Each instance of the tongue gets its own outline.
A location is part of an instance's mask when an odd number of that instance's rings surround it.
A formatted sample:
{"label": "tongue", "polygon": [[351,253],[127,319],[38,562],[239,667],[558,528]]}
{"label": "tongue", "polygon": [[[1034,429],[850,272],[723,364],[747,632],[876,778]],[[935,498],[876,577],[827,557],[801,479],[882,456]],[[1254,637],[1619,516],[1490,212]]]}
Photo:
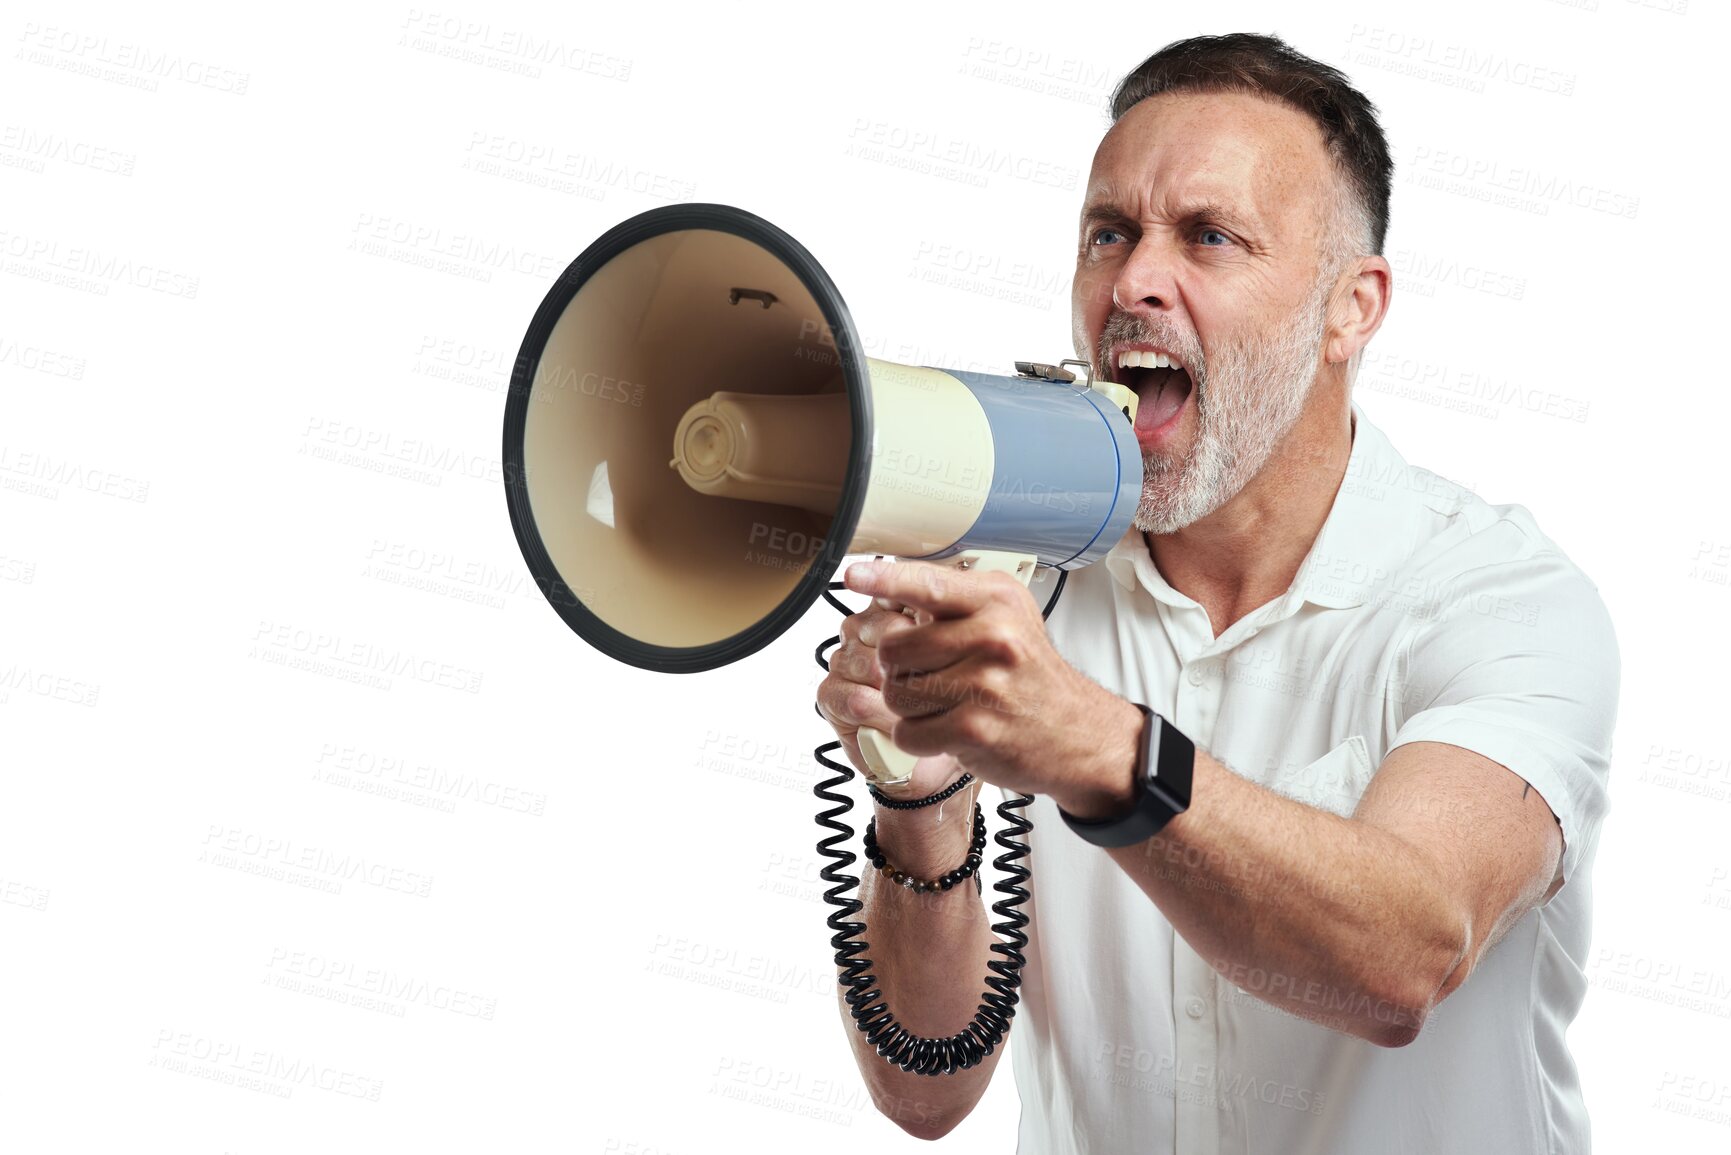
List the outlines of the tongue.
{"label": "tongue", "polygon": [[1167,423],[1181,410],[1192,388],[1192,384],[1188,373],[1182,370],[1157,370],[1138,389],[1138,405],[1134,428],[1140,432],[1151,431]]}

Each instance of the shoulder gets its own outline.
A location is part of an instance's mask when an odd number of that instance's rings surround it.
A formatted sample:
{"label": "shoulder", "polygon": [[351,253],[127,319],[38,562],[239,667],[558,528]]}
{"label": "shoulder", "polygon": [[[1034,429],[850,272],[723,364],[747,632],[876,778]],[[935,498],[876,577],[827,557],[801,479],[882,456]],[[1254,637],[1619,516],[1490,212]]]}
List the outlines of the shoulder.
{"label": "shoulder", "polygon": [[1529,508],[1517,503],[1491,504],[1463,486],[1441,481],[1420,500],[1428,510],[1427,524],[1409,556],[1393,571],[1386,593],[1412,621],[1406,646],[1408,691],[1422,701],[1449,696],[1464,685],[1526,695],[1564,694],[1586,711],[1614,711],[1620,677],[1620,651],[1612,615],[1596,583],[1542,528]]}
{"label": "shoulder", "polygon": [[1452,509],[1440,515],[1434,532],[1420,542],[1395,577],[1413,595],[1427,620],[1439,625],[1482,619],[1551,633],[1557,626],[1589,631],[1594,642],[1616,646],[1609,611],[1594,580],[1554,541],[1543,532],[1533,514],[1521,504],[1490,504],[1468,490],[1453,486]]}
{"label": "shoulder", "polygon": [[[1615,643],[1609,614],[1595,582],[1541,527],[1533,512],[1520,503],[1491,504],[1466,486],[1420,466],[1409,464],[1380,430],[1366,422],[1377,451],[1365,455],[1364,475],[1356,480],[1359,485],[1397,488],[1405,511],[1401,526],[1408,537],[1399,551],[1401,560],[1388,567],[1384,595],[1412,616],[1435,627],[1477,618],[1528,627],[1567,622],[1594,632],[1596,641]],[[1355,483],[1350,471],[1344,484]]]}

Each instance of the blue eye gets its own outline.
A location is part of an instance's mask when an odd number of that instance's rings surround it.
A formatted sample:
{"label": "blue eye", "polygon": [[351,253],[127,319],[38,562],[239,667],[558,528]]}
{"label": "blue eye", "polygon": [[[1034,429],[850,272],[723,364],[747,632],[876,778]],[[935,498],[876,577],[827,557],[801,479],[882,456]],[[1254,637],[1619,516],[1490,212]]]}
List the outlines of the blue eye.
{"label": "blue eye", "polygon": [[1102,228],[1096,230],[1092,236],[1091,243],[1095,244],[1112,243],[1100,240],[1104,236],[1112,236],[1121,238],[1123,235],[1116,230],[1109,228]]}
{"label": "blue eye", "polygon": [[1216,229],[1210,228],[1205,228],[1199,234],[1201,238],[1215,237],[1219,238],[1219,242],[1211,242],[1205,239],[1201,242],[1208,247],[1219,247],[1219,245],[1230,243],[1230,239],[1223,233]]}

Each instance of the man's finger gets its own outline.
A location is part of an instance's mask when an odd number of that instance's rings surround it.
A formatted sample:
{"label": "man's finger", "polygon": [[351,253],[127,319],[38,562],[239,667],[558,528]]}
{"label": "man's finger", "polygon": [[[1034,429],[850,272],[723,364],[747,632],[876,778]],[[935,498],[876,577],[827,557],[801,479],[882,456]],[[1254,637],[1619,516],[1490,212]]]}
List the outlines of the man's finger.
{"label": "man's finger", "polygon": [[825,689],[820,689],[818,700],[821,711],[831,724],[846,727],[872,727],[888,732],[898,717],[888,709],[879,690],[861,683],[837,682]]}
{"label": "man's finger", "polygon": [[950,567],[924,562],[860,562],[848,567],[844,579],[849,590],[879,598],[887,598],[926,612],[937,618],[961,617],[977,611],[982,601],[977,576]]}
{"label": "man's finger", "polygon": [[878,688],[882,686],[882,676],[876,649],[853,640],[845,643],[831,651],[829,662],[830,674],[841,681],[858,683]]}
{"label": "man's finger", "polygon": [[940,620],[911,630],[897,631],[891,636],[880,639],[877,645],[877,655],[883,667],[893,675],[943,670],[967,658],[977,655],[983,643],[992,643],[991,623],[976,615],[970,618]]}
{"label": "man's finger", "polygon": [[971,642],[959,661],[940,669],[918,670],[891,668],[886,670],[881,692],[888,707],[902,717],[929,715],[963,705],[980,707],[992,712],[1020,717],[1031,717],[1039,713],[1040,702],[1015,686],[998,659],[981,651],[993,645],[989,639],[984,645]]}
{"label": "man's finger", "polygon": [[881,695],[886,707],[901,719],[940,714],[958,705],[979,700],[980,693],[970,678],[976,667],[965,660],[943,669],[926,671],[890,671],[881,688]]}
{"label": "man's finger", "polygon": [[858,627],[858,638],[860,643],[869,647],[878,647],[885,638],[904,630],[914,628],[916,622],[907,615],[898,613],[865,614]]}

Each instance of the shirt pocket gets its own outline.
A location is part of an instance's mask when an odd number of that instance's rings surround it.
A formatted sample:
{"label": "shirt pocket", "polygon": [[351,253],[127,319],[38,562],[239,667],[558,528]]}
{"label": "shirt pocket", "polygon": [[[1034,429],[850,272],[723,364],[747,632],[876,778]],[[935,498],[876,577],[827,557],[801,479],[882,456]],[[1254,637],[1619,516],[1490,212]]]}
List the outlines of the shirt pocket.
{"label": "shirt pocket", "polygon": [[1362,735],[1353,735],[1311,762],[1284,773],[1270,785],[1279,792],[1300,802],[1346,817],[1352,815],[1374,772],[1366,742]]}

